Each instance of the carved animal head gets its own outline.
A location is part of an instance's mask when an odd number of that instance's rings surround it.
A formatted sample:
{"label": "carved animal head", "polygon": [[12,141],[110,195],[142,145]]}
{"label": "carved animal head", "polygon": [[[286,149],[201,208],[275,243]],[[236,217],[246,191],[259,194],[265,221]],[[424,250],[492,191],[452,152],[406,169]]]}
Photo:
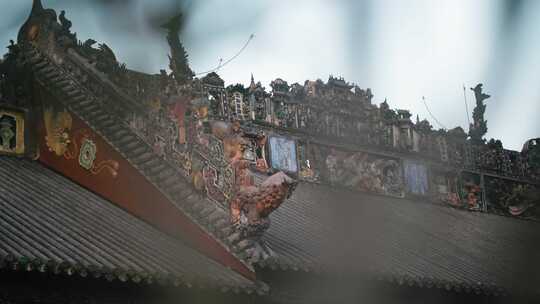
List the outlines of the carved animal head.
{"label": "carved animal head", "polygon": [[267,187],[276,186],[283,187],[286,189],[287,193],[286,198],[289,198],[296,187],[298,183],[296,180],[290,177],[281,171],[274,174],[265,180],[261,185],[263,187]]}
{"label": "carved animal head", "polygon": [[261,184],[258,197],[256,197],[256,206],[255,211],[256,216],[250,220],[257,219],[266,218],[284,202],[288,198],[289,198],[297,184],[297,182],[282,172],[278,172],[267,179]]}
{"label": "carved animal head", "polygon": [[252,186],[243,188],[237,192],[231,201],[230,205],[231,223],[245,235],[249,237],[260,238],[264,232],[268,229],[270,222],[269,215],[281,205],[291,194],[296,186],[297,182],[282,172],[278,172],[265,180],[259,187]]}

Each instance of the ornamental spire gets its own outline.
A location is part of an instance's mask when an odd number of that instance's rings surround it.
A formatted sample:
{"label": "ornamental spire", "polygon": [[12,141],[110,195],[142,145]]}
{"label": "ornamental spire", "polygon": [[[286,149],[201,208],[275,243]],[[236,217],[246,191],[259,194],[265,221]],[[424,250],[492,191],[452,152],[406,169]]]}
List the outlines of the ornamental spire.
{"label": "ornamental spire", "polygon": [[43,6],[41,2],[41,0],[33,0],[33,7],[32,5],[31,15],[35,13],[36,13],[40,12],[44,10]]}
{"label": "ornamental spire", "polygon": [[251,77],[250,88],[252,91],[256,86],[254,79],[253,73],[251,73]]}

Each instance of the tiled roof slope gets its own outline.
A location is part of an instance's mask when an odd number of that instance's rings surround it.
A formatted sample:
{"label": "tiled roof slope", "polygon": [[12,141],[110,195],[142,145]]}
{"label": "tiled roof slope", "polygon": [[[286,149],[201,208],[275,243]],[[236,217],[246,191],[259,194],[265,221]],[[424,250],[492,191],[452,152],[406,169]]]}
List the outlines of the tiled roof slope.
{"label": "tiled roof slope", "polygon": [[[235,257],[251,270],[251,265],[246,261],[249,257],[246,252],[256,244],[250,240],[243,241],[238,233],[230,226],[227,212],[216,204],[208,204],[207,200],[198,198],[194,195],[195,189],[179,171],[178,166],[158,156],[149,145],[145,142],[127,125],[119,122],[117,117],[109,111],[91,91],[85,85],[79,84],[79,80],[52,62],[48,55],[36,48],[27,46],[24,54],[27,62],[34,71],[33,78],[44,87],[49,89],[52,94],[106,141],[128,161],[173,203],[178,208],[195,223],[216,240]],[[78,55],[73,51],[69,51],[68,58],[77,64],[81,69],[88,70],[90,75],[98,75],[99,83],[106,88],[118,89],[92,67],[87,60]]]}
{"label": "tiled roof slope", "polygon": [[265,235],[265,240],[276,253],[276,257],[259,265],[264,267],[330,271],[374,274],[378,277],[419,286],[436,286],[441,288],[490,293],[540,293],[540,223],[487,214],[466,212],[452,208],[407,200],[352,192],[314,184],[300,184],[291,198],[271,215],[272,225]]}
{"label": "tiled roof slope", "polygon": [[263,290],[257,284],[204,256],[173,238],[162,233],[107,201],[34,161],[0,156],[0,266],[30,270],[58,272],[82,275],[103,276],[109,279],[170,283],[188,286],[197,286],[250,292]]}

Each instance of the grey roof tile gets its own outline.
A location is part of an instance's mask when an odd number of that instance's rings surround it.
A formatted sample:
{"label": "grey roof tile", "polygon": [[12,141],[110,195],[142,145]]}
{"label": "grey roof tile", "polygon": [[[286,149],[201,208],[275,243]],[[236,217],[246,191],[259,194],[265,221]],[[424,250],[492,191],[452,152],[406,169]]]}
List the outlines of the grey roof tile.
{"label": "grey roof tile", "polygon": [[322,271],[337,272],[375,272],[390,280],[409,281],[417,285],[429,283],[443,288],[470,289],[478,288],[488,293],[502,289],[519,292],[537,292],[540,279],[540,249],[540,223],[481,213],[475,213],[427,203],[337,189],[321,185],[301,183],[297,188],[290,199],[270,216],[272,223],[264,238],[269,247],[277,254],[276,258],[264,262],[259,266],[278,268],[298,268],[303,269],[320,267]]}
{"label": "grey roof tile", "polygon": [[171,283],[182,283],[188,286],[203,286],[228,290],[243,290],[247,292],[260,291],[261,283],[252,281],[197,252],[176,239],[164,234],[104,199],[34,161],[3,156],[0,156],[0,264],[9,267],[20,267],[80,274],[84,275],[88,274],[123,280],[129,279],[136,281],[145,280],[149,282],[164,280]]}

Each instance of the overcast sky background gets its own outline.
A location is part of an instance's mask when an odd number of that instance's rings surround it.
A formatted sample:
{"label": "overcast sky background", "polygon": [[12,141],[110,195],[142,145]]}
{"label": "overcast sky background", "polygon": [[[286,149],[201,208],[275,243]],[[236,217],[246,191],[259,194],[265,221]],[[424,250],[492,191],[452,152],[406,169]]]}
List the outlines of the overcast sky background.
{"label": "overcast sky background", "polygon": [[[220,58],[227,60],[239,50],[253,32],[256,36],[240,56],[218,72],[228,84],[249,83],[251,73],[268,88],[271,80],[280,77],[291,83],[319,79],[326,81],[329,75],[341,76],[363,88],[372,87],[376,104],[387,98],[391,107],[408,109],[422,118],[428,118],[436,128],[440,128],[429,115],[421,101],[424,95],[431,111],[446,128],[461,126],[468,131],[463,88],[464,83],[471,113],[475,98],[469,88],[480,82],[484,83],[484,90],[492,96],[487,102],[488,138],[501,139],[505,147],[519,150],[526,139],[540,137],[540,0],[451,0],[443,1],[421,0],[325,0],[260,0],[43,0],[43,6],[66,11],[80,40],[91,38],[108,44],[115,52],[118,58],[132,69],[153,73],[168,66],[168,48],[163,31],[157,26],[176,11],[183,11],[186,16],[182,39],[188,52],[192,69],[197,73],[216,67]],[[0,43],[7,46],[9,39],[15,39],[18,29],[27,17],[31,7],[31,0],[0,0]]]}

